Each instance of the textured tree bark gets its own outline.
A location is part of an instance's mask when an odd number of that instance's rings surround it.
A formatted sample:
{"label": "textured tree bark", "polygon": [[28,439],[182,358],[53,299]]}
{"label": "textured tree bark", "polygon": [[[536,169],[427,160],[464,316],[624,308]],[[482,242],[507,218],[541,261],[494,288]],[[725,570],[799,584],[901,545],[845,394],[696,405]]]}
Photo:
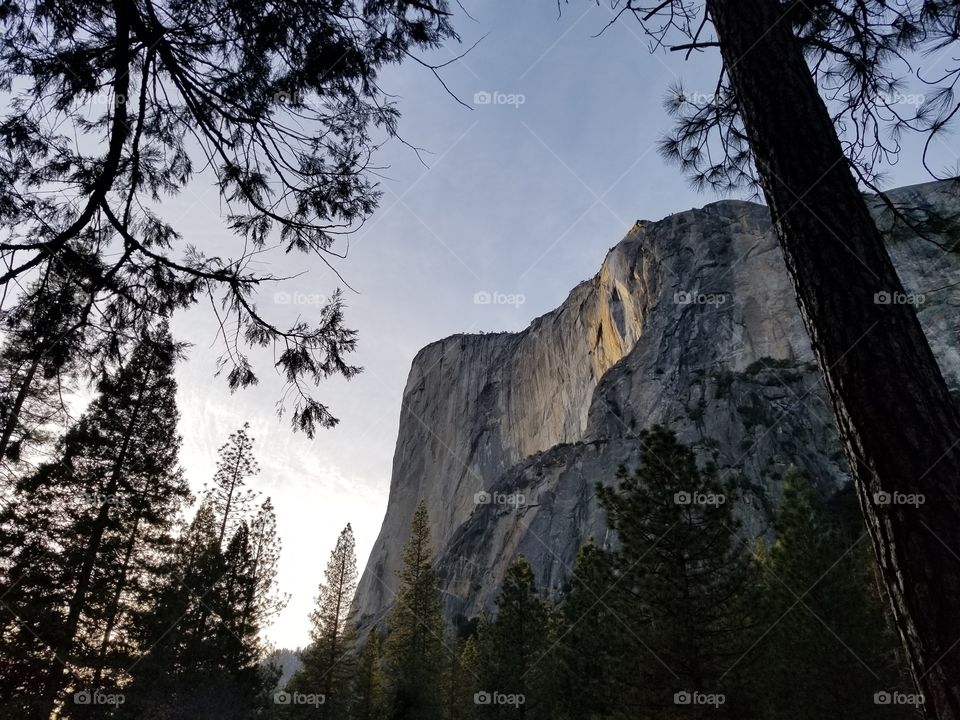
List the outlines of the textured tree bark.
{"label": "textured tree bark", "polygon": [[[740,106],[761,181],[805,323],[827,387],[897,624],[928,713],[942,720],[960,720],[960,446],[960,417],[911,305],[902,303],[902,286],[847,163],[837,134],[786,16],[792,4],[772,0],[706,0],[718,37],[724,62]],[[926,499],[922,505],[904,503],[914,494]],[[880,292],[894,299],[886,305],[876,299]],[[890,504],[878,493],[898,494]]]}

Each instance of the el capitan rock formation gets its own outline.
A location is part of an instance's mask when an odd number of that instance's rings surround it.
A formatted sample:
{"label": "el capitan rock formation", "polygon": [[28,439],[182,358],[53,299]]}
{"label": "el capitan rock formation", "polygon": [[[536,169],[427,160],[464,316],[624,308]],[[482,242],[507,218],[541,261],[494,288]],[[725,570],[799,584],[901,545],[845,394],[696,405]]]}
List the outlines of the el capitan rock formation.
{"label": "el capitan rock formation", "polygon": [[[612,483],[617,466],[635,462],[640,450],[639,430],[663,422],[736,481],[742,494],[738,510],[750,535],[763,533],[780,499],[782,474],[790,462],[800,467],[826,496],[848,484],[833,419],[765,206],[747,202],[723,201],[653,222],[639,221],[608,254],[596,276],[576,286],[559,308],[536,319],[522,332],[451,336],[426,346],[414,358],[404,394],[387,513],[357,590],[357,620],[364,628],[381,621],[390,606],[401,551],[416,504],[423,498],[430,516],[447,620],[467,618],[491,606],[504,571],[518,552],[530,561],[540,586],[561,594],[579,545],[590,535],[602,544],[611,542],[593,494],[595,482]],[[898,222],[874,199],[881,228],[890,230],[887,244],[907,292],[920,297],[919,317],[951,388],[960,387],[960,255],[946,252]],[[898,189],[888,195],[919,219],[932,208],[943,216],[960,216],[960,196],[956,182],[939,182]],[[935,239],[947,246],[959,242],[941,228]]]}

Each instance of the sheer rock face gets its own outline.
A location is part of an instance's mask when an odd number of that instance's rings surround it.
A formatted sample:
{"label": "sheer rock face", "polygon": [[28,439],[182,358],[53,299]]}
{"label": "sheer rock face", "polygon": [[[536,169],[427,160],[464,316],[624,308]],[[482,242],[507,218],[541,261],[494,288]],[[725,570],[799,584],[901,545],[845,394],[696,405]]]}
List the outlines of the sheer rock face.
{"label": "sheer rock face", "polygon": [[[748,202],[722,201],[655,222],[639,221],[608,254],[597,276],[577,286],[559,308],[537,319],[523,332],[452,336],[425,347],[414,359],[404,395],[387,513],[357,591],[357,617],[364,628],[381,621],[392,602],[400,554],[416,504],[423,498],[429,511],[448,621],[456,621],[490,608],[506,568],[520,552],[530,561],[541,587],[562,594],[579,544],[591,536],[606,546],[613,543],[595,499],[595,483],[612,483],[618,465],[635,465],[642,450],[639,431],[655,423],[666,423],[739,486],[738,509],[750,537],[764,533],[781,496],[781,478],[789,463],[797,464],[826,496],[848,484],[831,411],[765,207]],[[922,239],[873,200],[881,228],[888,232],[890,251],[908,294],[924,294],[917,310],[950,386],[960,387],[960,255],[944,253],[931,239],[948,246],[959,241],[960,231],[932,223]],[[960,217],[957,185],[944,182],[904,188],[889,194],[915,221],[924,221],[928,210]]]}

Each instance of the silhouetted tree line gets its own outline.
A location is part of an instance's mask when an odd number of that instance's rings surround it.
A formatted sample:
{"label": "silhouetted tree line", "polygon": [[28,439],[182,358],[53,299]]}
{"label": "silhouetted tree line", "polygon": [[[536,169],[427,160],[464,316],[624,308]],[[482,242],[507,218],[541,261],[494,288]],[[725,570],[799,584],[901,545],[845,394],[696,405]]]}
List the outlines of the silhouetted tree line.
{"label": "silhouetted tree line", "polygon": [[143,333],[128,360],[102,377],[91,405],[57,442],[47,461],[13,480],[0,515],[0,716],[7,718],[255,718],[268,705],[275,678],[261,663],[264,651],[259,633],[281,604],[273,588],[280,548],[271,500],[260,500],[244,486],[257,471],[248,425],[235,432],[222,448],[212,485],[201,495],[198,508],[189,521],[184,513],[192,498],[178,461],[180,444],[173,372],[180,350],[165,326]]}
{"label": "silhouetted tree line", "polygon": [[713,466],[699,467],[693,452],[662,427],[643,433],[644,454],[633,473],[621,468],[614,488],[598,483],[597,494],[619,541],[614,549],[588,542],[582,547],[561,602],[546,601],[530,564],[519,555],[506,573],[492,614],[451,629],[444,623],[428,513],[420,503],[403,553],[397,594],[384,626],[359,639],[350,612],[358,580],[352,527],[342,530],[325,570],[300,666],[282,688],[261,634],[269,619],[283,606],[274,583],[280,547],[271,500],[260,501],[247,483],[259,472],[247,424],[220,449],[216,472],[190,518],[185,511],[193,499],[178,463],[180,443],[173,371],[181,350],[163,325],[143,333],[128,360],[102,376],[92,403],[55,444],[46,461],[16,477],[0,515],[0,717],[189,720],[252,718],[347,720],[448,720],[474,718],[768,718],[772,719],[910,717],[917,699],[909,693],[861,527],[823,504],[796,469],[788,471],[773,546],[745,542],[734,510],[735,486],[719,480]]}
{"label": "silhouetted tree line", "polygon": [[304,666],[285,687],[283,718],[442,720],[509,718],[585,720],[655,718],[753,718],[771,720],[910,718],[919,712],[897,641],[887,620],[866,536],[853,508],[824,503],[794,467],[785,474],[783,499],[772,546],[744,541],[734,510],[735,487],[719,480],[713,467],[698,468],[693,452],[662,427],[643,433],[645,453],[635,472],[619,471],[617,487],[597,486],[598,496],[619,539],[617,549],[602,548],[591,540],[581,548],[561,602],[546,601],[526,558],[518,556],[505,575],[492,617],[481,616],[455,629],[444,624],[425,505],[418,506],[404,553],[396,602],[382,629],[374,629],[358,652],[335,652],[351,644],[353,628],[334,611],[337,586],[353,590],[351,571],[341,580],[341,543],[332,557],[315,622],[314,645],[304,655]]}

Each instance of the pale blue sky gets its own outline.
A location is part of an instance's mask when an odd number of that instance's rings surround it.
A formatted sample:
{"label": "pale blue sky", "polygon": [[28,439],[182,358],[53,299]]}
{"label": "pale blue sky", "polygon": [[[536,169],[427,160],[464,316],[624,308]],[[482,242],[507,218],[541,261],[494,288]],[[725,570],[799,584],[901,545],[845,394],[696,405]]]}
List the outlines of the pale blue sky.
{"label": "pale blue sky", "polygon": [[[424,344],[456,332],[521,329],[535,317],[557,306],[575,284],[595,273],[604,256],[638,218],[654,220],[716,199],[691,191],[677,169],[662,162],[653,145],[671,124],[661,104],[670,83],[682,77],[692,92],[713,93],[716,58],[707,54],[685,64],[679,54],[651,53],[633,21],[624,21],[593,37],[613,17],[609,7],[574,1],[558,19],[556,6],[546,0],[464,0],[476,22],[461,15],[456,25],[465,43],[437,53],[442,62],[487,35],[467,57],[442,71],[446,82],[472,109],[456,104],[427,70],[412,63],[385,72],[382,84],[396,95],[403,115],[399,130],[407,142],[425,149],[422,165],[414,152],[397,141],[387,144],[378,160],[385,165],[381,208],[351,242],[349,258],[336,266],[357,291],[346,294],[348,324],[361,332],[355,360],[366,371],[350,382],[331,380],[318,391],[342,423],[309,442],[273,414],[282,383],[261,363],[261,385],[230,396],[222,379],[212,380],[218,351],[212,314],[206,304],[174,320],[176,337],[194,343],[190,361],[179,369],[184,466],[197,489],[213,475],[216,448],[246,419],[253,425],[261,469],[256,487],[274,498],[284,547],[279,580],[291,603],[268,633],[276,644],[292,647],[306,643],[309,611],[329,553],[342,526],[354,523],[361,572],[385,511],[401,396],[412,357]],[[317,311],[309,296],[325,297],[338,285],[335,276],[317,259],[277,254],[270,269],[277,274],[307,272],[282,288],[300,303],[275,303],[270,289],[257,300],[262,311],[281,322]],[[228,249],[215,190],[200,182],[163,209],[191,242]],[[927,179],[917,163],[902,163],[890,177],[898,185]],[[523,104],[473,104],[476,92],[523,95]],[[522,304],[475,304],[478,291],[523,297]]]}

